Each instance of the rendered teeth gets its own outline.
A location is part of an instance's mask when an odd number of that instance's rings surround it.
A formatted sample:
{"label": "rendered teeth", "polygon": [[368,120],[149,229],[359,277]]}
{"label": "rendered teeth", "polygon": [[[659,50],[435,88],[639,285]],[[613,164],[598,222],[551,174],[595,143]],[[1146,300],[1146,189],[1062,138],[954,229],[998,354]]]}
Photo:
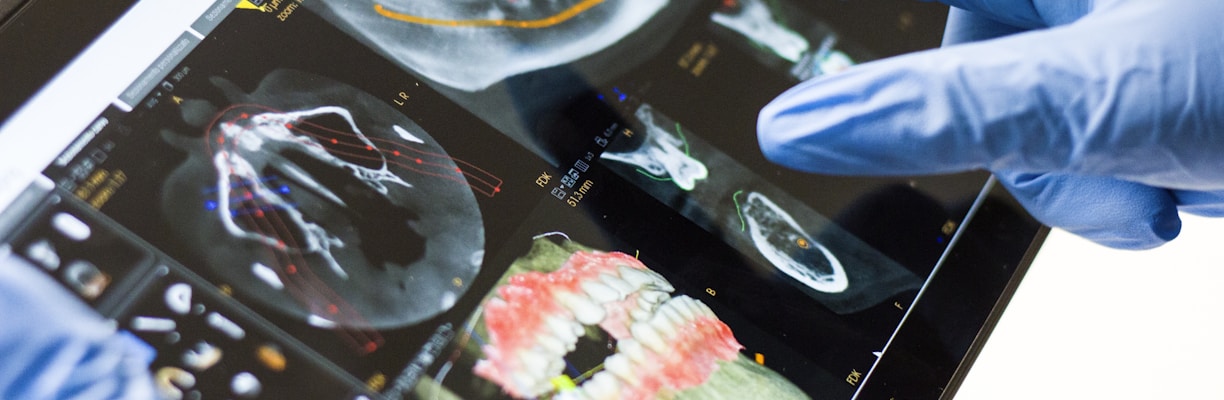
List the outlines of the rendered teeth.
{"label": "rendered teeth", "polygon": [[596,303],[605,303],[623,299],[624,296],[614,289],[604,284],[594,281],[587,281],[580,284],[582,288]]}
{"label": "rendered teeth", "polygon": [[537,342],[547,353],[555,355],[559,354],[563,355],[567,352],[565,343],[564,343],[559,339],[553,336],[547,335],[539,335],[537,338]]}
{"label": "rendered teeth", "polygon": [[715,315],[709,307],[703,303],[694,301],[696,305],[696,311],[701,315],[708,317],[715,317]]}
{"label": "rendered teeth", "polygon": [[627,356],[633,361],[639,363],[645,362],[647,357],[646,351],[643,347],[641,343],[633,339],[626,339],[618,342],[617,346],[618,352]]}
{"label": "rendered teeth", "polygon": [[672,308],[680,313],[686,320],[692,320],[697,316],[697,312],[695,310],[696,306],[696,302],[692,301],[692,299],[686,296],[681,296],[671,301],[677,304]]}
{"label": "rendered teeth", "polygon": [[635,385],[639,383],[638,377],[633,374],[631,363],[628,358],[621,354],[614,354],[606,359],[604,363],[605,370],[612,373],[616,377],[629,383]]}
{"label": "rendered teeth", "polygon": [[636,291],[636,288],[629,283],[622,279],[605,273],[600,273],[599,275],[601,282],[602,282],[618,292],[622,296],[626,296]]}
{"label": "rendered teeth", "polygon": [[659,288],[666,292],[674,292],[675,289],[663,276],[652,270],[637,270],[650,276],[654,280],[654,284]]}
{"label": "rendered teeth", "polygon": [[667,306],[665,307],[661,307],[657,315],[661,315],[667,319],[667,321],[674,325],[679,325],[684,324],[689,320],[674,306]]}
{"label": "rendered teeth", "polygon": [[[670,318],[665,315],[661,312],[658,312],[649,321],[651,327],[653,327],[663,337],[670,338],[676,336],[676,330],[675,325]],[[671,307],[662,307],[666,309]]]}
{"label": "rendered teeth", "polygon": [[524,370],[511,373],[510,381],[518,388],[527,393],[539,393],[547,391],[547,388],[540,390],[541,385],[540,380],[533,377],[529,371]]}
{"label": "rendered teeth", "polygon": [[599,305],[586,298],[570,293],[560,292],[555,295],[559,302],[573,313],[578,321],[586,325],[595,325],[602,321],[606,316],[606,311]]}
{"label": "rendered teeth", "polygon": [[548,369],[550,363],[548,358],[545,355],[528,351],[524,351],[519,355],[519,359],[525,371],[531,372],[538,376],[548,376],[553,375],[553,372]]}
{"label": "rendered teeth", "polygon": [[581,333],[582,327],[573,321],[571,321],[557,317],[545,317],[546,324],[558,340],[567,343],[567,346],[572,346],[572,343],[576,341],[578,337]]}
{"label": "rendered teeth", "polygon": [[670,298],[670,296],[667,292],[654,290],[646,290],[642,292],[641,291],[640,296],[656,304],[660,303]]}
{"label": "rendered teeth", "polygon": [[589,398],[594,400],[615,399],[619,397],[618,389],[618,380],[613,374],[605,372],[596,374],[587,382],[582,385],[583,390]]}
{"label": "rendered teeth", "polygon": [[648,309],[642,308],[638,308],[630,311],[629,313],[632,319],[636,321],[640,321],[647,320],[651,317],[652,313]]}
{"label": "rendered teeth", "polygon": [[[656,308],[658,304],[657,302],[654,302],[644,297],[639,296],[637,300],[638,309],[647,312]],[[635,319],[642,319],[637,317],[635,315]]]}
{"label": "rendered teeth", "polygon": [[667,347],[666,343],[657,331],[649,323],[639,322],[632,325],[630,330],[636,340],[657,353],[663,353],[667,351]]}
{"label": "rendered teeth", "polygon": [[648,274],[641,270],[625,266],[618,266],[618,272],[620,273],[620,277],[635,287],[647,287],[648,285],[652,286],[655,284],[655,280]]}

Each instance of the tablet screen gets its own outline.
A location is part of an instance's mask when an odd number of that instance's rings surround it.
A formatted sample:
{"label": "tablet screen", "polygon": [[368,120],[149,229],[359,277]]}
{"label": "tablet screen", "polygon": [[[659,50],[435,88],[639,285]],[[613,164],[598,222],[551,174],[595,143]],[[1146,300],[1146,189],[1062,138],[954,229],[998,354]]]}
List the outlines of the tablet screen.
{"label": "tablet screen", "polygon": [[[611,0],[427,2],[391,0],[379,2],[266,0],[204,2],[150,62],[61,140],[23,184],[12,184],[4,217],[7,252],[56,278],[68,291],[158,351],[150,371],[165,398],[852,398],[875,367],[990,188],[987,174],[879,179],[811,176],[768,164],[755,145],[755,115],[764,104],[791,85],[888,54],[843,35],[837,15],[785,0]],[[0,131],[0,141],[29,140],[21,124],[56,119],[51,98],[28,106]],[[1032,235],[1015,240],[1026,249]]]}

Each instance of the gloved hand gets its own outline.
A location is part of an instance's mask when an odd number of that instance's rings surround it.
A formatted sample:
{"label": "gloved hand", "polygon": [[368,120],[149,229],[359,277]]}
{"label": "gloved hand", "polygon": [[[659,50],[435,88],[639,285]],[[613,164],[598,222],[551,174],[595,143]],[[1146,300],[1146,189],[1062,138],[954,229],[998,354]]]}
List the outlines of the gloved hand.
{"label": "gloved hand", "polygon": [[13,257],[0,255],[0,399],[154,399],[154,391],[147,367],[155,355],[148,345],[126,333],[118,333],[95,313],[36,268]]}
{"label": "gloved hand", "polygon": [[989,169],[1038,220],[1115,248],[1152,248],[1176,237],[1181,227],[1178,210],[1211,216],[1224,216],[1224,23],[1224,0],[945,0],[952,6],[943,48],[863,64],[844,72],[806,82],[781,95],[760,113],[759,141],[768,159],[799,170],[831,174],[910,175]]}

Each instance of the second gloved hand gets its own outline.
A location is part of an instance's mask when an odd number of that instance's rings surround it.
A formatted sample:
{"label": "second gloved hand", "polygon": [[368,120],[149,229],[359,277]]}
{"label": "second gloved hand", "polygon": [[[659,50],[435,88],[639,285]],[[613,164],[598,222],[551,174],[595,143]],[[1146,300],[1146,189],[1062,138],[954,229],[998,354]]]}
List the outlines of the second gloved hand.
{"label": "second gloved hand", "polygon": [[947,0],[952,6],[944,48],[863,64],[845,72],[801,84],[777,98],[761,112],[759,132],[762,149],[771,160],[799,170],[831,174],[908,175],[988,169],[1041,221],[1116,248],[1151,248],[1174,238],[1180,230],[1179,210],[1214,216],[1224,215],[1224,26],[1217,21],[1224,13],[1224,2],[1209,0]]}

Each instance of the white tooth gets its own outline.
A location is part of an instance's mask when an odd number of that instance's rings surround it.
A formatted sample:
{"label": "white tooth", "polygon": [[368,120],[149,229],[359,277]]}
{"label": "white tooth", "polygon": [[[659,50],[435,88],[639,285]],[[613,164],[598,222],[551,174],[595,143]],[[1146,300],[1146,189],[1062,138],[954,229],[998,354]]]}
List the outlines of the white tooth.
{"label": "white tooth", "polygon": [[597,303],[606,303],[623,299],[623,296],[619,294],[616,290],[602,283],[592,280],[581,283],[582,289]]}
{"label": "white tooth", "polygon": [[694,303],[696,303],[696,310],[699,315],[703,315],[707,317],[717,317],[710,308],[702,302],[694,300]]}
{"label": "white tooth", "polygon": [[636,302],[639,309],[648,311],[653,310],[657,307],[658,302],[654,302],[644,297],[638,297],[637,302]]}
{"label": "white tooth", "polygon": [[548,353],[548,355],[555,356],[559,358],[564,356],[567,352],[564,343],[556,337],[545,334],[537,335],[537,342],[544,352]]}
{"label": "white tooth", "polygon": [[638,269],[626,266],[619,266],[618,271],[621,278],[636,288],[646,287],[654,284],[654,279],[648,274]]}
{"label": "white tooth", "polygon": [[555,296],[557,300],[574,314],[576,319],[583,324],[590,325],[595,325],[602,321],[606,315],[606,311],[599,305],[586,298],[567,292],[557,292]]}
{"label": "white tooth", "polygon": [[696,307],[696,302],[686,296],[680,296],[670,301],[671,303],[675,303],[673,307],[687,320],[693,320],[698,314]]}
{"label": "white tooth", "polygon": [[652,350],[657,353],[663,353],[667,351],[667,346],[663,339],[655,329],[650,324],[643,322],[639,322],[633,324],[630,328],[633,338]]}
{"label": "white tooth", "polygon": [[646,350],[643,347],[640,342],[632,339],[626,339],[618,342],[617,347],[618,352],[627,356],[636,363],[644,363],[647,358]]}
{"label": "white tooth", "polygon": [[[650,319],[650,325],[656,329],[664,338],[671,338],[675,337],[677,331],[675,326],[668,317],[661,313],[657,313]],[[667,306],[662,308],[668,308]]]}
{"label": "white tooth", "polygon": [[[573,321],[568,320],[558,317],[550,316],[545,318],[545,323],[556,338],[564,343],[571,343],[576,341],[579,335],[575,333],[574,325],[579,325]],[[580,324],[577,329],[581,329]]]}
{"label": "white tooth", "polygon": [[648,290],[643,292],[639,295],[646,298],[652,302],[657,304],[662,302],[670,298],[670,294],[667,292],[655,290]]}
{"label": "white tooth", "polygon": [[664,277],[653,271],[646,269],[640,269],[622,265],[617,268],[621,278],[638,287],[654,287],[667,292],[673,292],[675,289]]}
{"label": "white tooth", "polygon": [[666,317],[669,322],[674,325],[682,325],[687,323],[688,319],[684,317],[679,310],[680,307],[670,304],[661,307],[655,314],[661,314]]}
{"label": "white tooth", "polygon": [[667,292],[674,292],[675,288],[661,275],[654,271],[646,269],[648,270],[638,270],[643,272],[652,277],[656,286],[663,290]]}
{"label": "white tooth", "polygon": [[548,364],[546,371],[550,372],[550,376],[557,376],[561,375],[565,368],[565,364],[561,357],[565,356],[563,355],[552,359]]}
{"label": "white tooth", "polygon": [[607,285],[611,288],[617,291],[620,296],[626,296],[636,291],[634,287],[624,280],[612,275],[604,273],[599,273],[600,281]]}
{"label": "white tooth", "polygon": [[[543,392],[540,390],[541,384],[540,380],[531,376],[530,371],[523,370],[523,371],[512,372],[510,377],[511,383],[521,391],[528,393],[536,393]],[[542,391],[548,391],[547,387]]]}
{"label": "white tooth", "polygon": [[617,377],[631,384],[635,385],[639,383],[638,377],[634,376],[629,359],[621,354],[614,354],[606,359],[604,363],[605,370],[612,373]]}
{"label": "white tooth", "polygon": [[587,382],[582,385],[583,390],[589,398],[595,400],[616,399],[619,395],[618,390],[619,382],[615,376],[609,372],[603,372],[595,375]]}
{"label": "white tooth", "polygon": [[519,355],[519,359],[525,371],[527,371],[533,375],[539,377],[543,377],[555,375],[553,372],[548,369],[550,363],[548,358],[542,354],[528,351],[524,351]]}
{"label": "white tooth", "polygon": [[634,321],[643,321],[647,320],[652,316],[652,312],[646,309],[636,308],[637,309],[630,310],[629,314]]}

